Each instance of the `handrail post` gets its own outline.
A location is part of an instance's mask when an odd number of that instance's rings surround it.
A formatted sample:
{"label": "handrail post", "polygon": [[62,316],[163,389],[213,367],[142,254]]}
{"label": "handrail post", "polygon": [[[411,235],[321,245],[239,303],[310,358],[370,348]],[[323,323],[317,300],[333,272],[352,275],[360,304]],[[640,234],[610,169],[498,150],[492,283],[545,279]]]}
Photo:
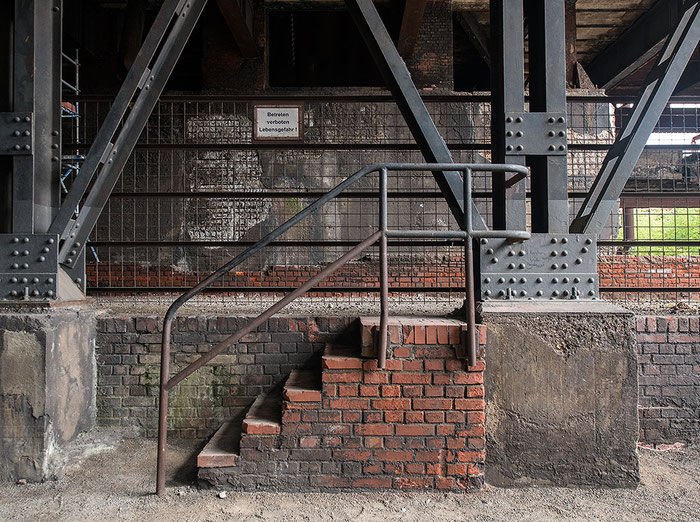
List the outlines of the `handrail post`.
{"label": "handrail post", "polygon": [[157,459],[157,483],[156,492],[158,496],[165,493],[166,452],[167,440],[168,394],[169,367],[170,357],[170,345],[172,318],[166,314],[163,331],[161,354],[160,383],[159,406],[158,452]]}
{"label": "handrail post", "polygon": [[388,212],[387,205],[388,201],[387,190],[387,168],[383,166],[380,170],[379,182],[380,198],[379,206],[380,214],[380,226],[381,234],[379,247],[380,265],[380,314],[378,368],[385,369],[386,362],[388,339],[388,319],[389,315],[388,306],[388,259],[387,248]]}
{"label": "handrail post", "polygon": [[465,209],[465,230],[466,234],[465,241],[465,287],[466,291],[465,308],[467,327],[467,356],[468,366],[476,366],[476,331],[475,306],[473,245],[472,228],[472,217],[470,204],[472,195],[471,180],[471,169],[464,169],[463,181]]}

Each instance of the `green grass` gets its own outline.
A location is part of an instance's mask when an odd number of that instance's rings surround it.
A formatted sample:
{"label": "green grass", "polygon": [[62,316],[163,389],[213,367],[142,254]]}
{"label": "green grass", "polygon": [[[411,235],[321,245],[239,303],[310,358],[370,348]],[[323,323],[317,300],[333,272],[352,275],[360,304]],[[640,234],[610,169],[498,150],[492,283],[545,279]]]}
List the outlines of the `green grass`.
{"label": "green grass", "polygon": [[[640,241],[660,240],[667,241],[700,241],[700,208],[652,208],[650,209],[635,209],[634,216],[635,240]],[[700,247],[653,246],[655,247],[636,247],[630,252],[634,254],[671,255],[700,255]],[[622,217],[618,240],[623,240]]]}

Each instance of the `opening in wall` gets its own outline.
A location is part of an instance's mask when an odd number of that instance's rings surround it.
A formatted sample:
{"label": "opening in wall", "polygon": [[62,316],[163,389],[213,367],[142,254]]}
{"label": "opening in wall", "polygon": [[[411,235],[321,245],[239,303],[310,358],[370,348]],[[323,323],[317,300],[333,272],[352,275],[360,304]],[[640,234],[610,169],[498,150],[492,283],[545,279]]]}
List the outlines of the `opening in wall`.
{"label": "opening in wall", "polygon": [[383,86],[381,77],[366,46],[348,13],[344,11],[288,11],[268,11],[269,83],[271,87],[346,87]]}

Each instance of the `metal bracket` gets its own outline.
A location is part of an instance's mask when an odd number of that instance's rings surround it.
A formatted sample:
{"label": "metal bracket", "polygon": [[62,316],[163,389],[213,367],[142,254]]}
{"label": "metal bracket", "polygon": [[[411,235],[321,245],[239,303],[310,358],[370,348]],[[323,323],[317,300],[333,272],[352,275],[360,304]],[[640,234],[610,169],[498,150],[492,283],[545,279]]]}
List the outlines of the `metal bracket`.
{"label": "metal bracket", "polygon": [[29,112],[0,112],[0,155],[32,155],[34,148],[34,134],[33,113]]}
{"label": "metal bracket", "polygon": [[562,113],[508,112],[505,119],[506,155],[519,156],[562,156],[567,154],[567,132],[566,115]]}
{"label": "metal bracket", "polygon": [[555,234],[533,234],[530,240],[516,244],[506,239],[484,239],[480,240],[481,274],[481,299],[594,299],[598,297],[599,290],[596,263],[596,248],[595,235]]}
{"label": "metal bracket", "polygon": [[53,234],[0,234],[0,299],[19,299],[23,300],[55,298],[57,293],[58,255],[58,234]]}

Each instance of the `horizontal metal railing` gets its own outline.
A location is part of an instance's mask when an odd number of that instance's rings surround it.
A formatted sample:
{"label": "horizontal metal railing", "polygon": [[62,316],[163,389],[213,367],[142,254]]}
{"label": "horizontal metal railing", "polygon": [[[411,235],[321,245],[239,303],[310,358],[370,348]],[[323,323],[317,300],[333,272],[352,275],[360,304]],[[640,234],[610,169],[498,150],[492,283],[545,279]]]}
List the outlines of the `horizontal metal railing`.
{"label": "horizontal metal railing", "polygon": [[[388,340],[388,277],[387,238],[409,238],[448,239],[464,241],[465,248],[466,310],[467,334],[466,338],[468,363],[472,366],[476,364],[476,338],[473,251],[473,238],[503,238],[519,241],[528,239],[531,235],[526,231],[510,231],[472,230],[471,201],[472,197],[471,176],[473,171],[513,173],[510,184],[523,180],[529,174],[526,167],[516,165],[387,163],[365,167],[346,179],[289,220],[222,266],[200,283],[177,298],[165,313],[161,353],[161,361],[157,471],[157,494],[163,494],[165,487],[168,393],[186,378],[258,327],[287,305],[338,269],[373,245],[379,242],[380,268],[380,319],[378,343],[378,367],[385,368]],[[355,183],[371,173],[379,173],[379,229],[310,279],[303,285],[290,293],[252,320],[243,328],[218,344],[201,357],[170,378],[170,347],[172,324],[178,310],[188,301],[202,292],[237,266],[273,242],[283,234]],[[463,195],[466,211],[464,230],[458,231],[394,230],[388,229],[388,212],[387,181],[388,171],[430,171],[447,170],[463,173]]]}

